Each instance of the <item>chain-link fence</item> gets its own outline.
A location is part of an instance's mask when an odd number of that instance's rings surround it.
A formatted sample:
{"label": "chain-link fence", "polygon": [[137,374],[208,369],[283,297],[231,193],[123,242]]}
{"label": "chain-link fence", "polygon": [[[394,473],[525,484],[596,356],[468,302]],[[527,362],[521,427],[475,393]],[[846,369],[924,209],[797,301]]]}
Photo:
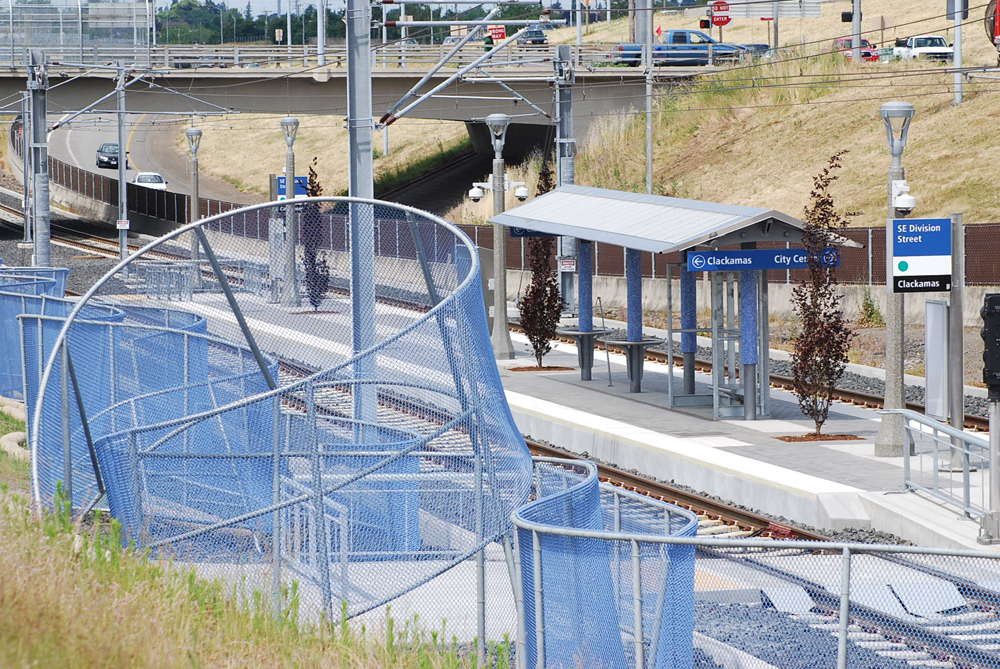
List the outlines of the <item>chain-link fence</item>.
{"label": "chain-link fence", "polygon": [[[339,617],[342,603],[352,617],[406,594],[406,608],[433,622],[442,602],[458,609],[473,603],[463,640],[514,632],[513,607],[479,625],[473,599],[426,584],[455,566],[479,575],[490,597],[511,599],[508,562],[498,541],[510,531],[510,513],[525,500],[531,480],[531,461],[505,403],[488,336],[475,249],[466,237],[441,219],[399,206],[323,197],[285,205],[262,205],[200,222],[154,242],[107,274],[66,316],[20,315],[28,391],[35,499],[48,504],[61,491],[80,510],[94,506],[105,492],[111,513],[123,523],[126,541],[250,592],[257,591],[308,620]],[[122,315],[117,321],[87,317],[88,307]]]}
{"label": "chain-link fence", "polygon": [[[872,669],[999,667],[1000,659],[1000,553],[926,548],[751,539],[716,539],[692,536],[696,522],[682,510],[599,483],[594,466],[574,461],[547,460],[536,465],[534,501],[516,512],[526,641],[525,666],[578,666],[725,669]],[[599,495],[600,513],[593,511]]]}

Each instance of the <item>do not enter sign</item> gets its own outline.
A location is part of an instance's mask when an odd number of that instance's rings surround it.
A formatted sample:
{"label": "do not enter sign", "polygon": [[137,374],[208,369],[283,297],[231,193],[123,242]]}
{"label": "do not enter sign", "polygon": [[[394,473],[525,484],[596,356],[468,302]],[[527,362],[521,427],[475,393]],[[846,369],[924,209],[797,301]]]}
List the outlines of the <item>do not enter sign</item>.
{"label": "do not enter sign", "polygon": [[711,3],[712,24],[718,26],[725,26],[731,22],[731,18],[729,15],[729,3],[719,0],[718,1]]}

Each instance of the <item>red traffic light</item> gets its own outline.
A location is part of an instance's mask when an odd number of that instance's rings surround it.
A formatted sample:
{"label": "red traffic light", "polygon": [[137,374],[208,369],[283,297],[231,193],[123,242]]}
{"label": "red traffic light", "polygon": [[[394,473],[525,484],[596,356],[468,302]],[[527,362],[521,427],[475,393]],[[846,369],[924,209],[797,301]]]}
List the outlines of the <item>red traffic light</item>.
{"label": "red traffic light", "polygon": [[710,29],[711,25],[711,21],[708,19],[702,19],[699,21],[699,25],[701,29]]}

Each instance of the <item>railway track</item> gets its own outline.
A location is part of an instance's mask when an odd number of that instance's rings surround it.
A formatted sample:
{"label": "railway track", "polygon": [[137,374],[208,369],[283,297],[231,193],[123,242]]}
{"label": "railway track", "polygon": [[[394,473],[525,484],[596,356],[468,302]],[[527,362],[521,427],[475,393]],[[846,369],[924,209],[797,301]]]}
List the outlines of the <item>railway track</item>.
{"label": "railway track", "polygon": [[[884,405],[884,398],[870,394],[848,389],[836,389],[833,398],[838,401],[868,408],[881,409]],[[970,414],[966,414],[964,421],[966,428],[978,431],[988,431],[988,418],[982,417]],[[792,390],[794,386],[794,380],[788,377],[770,374],[770,386],[787,390]],[[664,364],[668,363],[669,352],[646,349],[645,360]],[[712,368],[712,362],[703,360],[695,360],[695,370],[711,374]],[[905,408],[923,413],[925,407],[919,403],[907,402]],[[673,366],[683,367],[683,357],[675,354],[673,358]],[[558,336],[557,340],[563,343],[577,345],[571,337]],[[625,350],[614,345],[609,345],[607,350],[624,355]],[[523,332],[519,325],[511,324],[510,329],[514,332]],[[595,350],[604,350],[604,346],[595,344]]]}

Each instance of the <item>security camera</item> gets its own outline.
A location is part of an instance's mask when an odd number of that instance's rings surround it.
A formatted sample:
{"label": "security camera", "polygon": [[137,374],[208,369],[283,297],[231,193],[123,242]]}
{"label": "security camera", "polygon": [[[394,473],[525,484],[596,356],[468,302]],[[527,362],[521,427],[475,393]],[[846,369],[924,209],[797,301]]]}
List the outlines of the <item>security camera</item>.
{"label": "security camera", "polygon": [[910,189],[905,180],[897,180],[892,182],[892,204],[897,217],[904,218],[912,213],[916,206],[916,201],[914,197],[909,194]]}
{"label": "security camera", "polygon": [[476,186],[471,189],[468,193],[468,197],[474,202],[480,201],[484,196],[484,192],[482,188]]}
{"label": "security camera", "polygon": [[515,197],[520,201],[523,202],[529,197],[529,191],[525,186],[521,186],[516,188],[514,192]]}

